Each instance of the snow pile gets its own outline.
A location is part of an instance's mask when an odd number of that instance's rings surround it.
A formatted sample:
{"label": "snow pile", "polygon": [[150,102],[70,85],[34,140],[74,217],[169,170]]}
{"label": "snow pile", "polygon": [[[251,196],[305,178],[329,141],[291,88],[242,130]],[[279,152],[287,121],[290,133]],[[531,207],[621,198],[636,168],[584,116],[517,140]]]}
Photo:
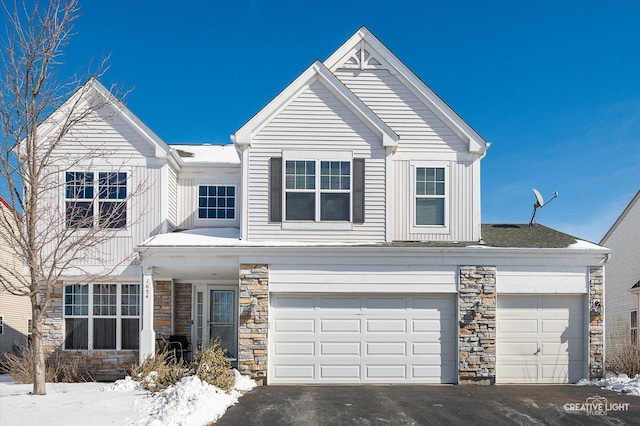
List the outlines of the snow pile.
{"label": "snow pile", "polygon": [[225,412],[228,407],[236,403],[241,395],[237,390],[233,390],[228,394],[219,388],[202,381],[196,376],[189,376],[183,378],[180,382],[140,402],[141,410],[148,413],[147,417],[139,420],[136,424],[142,426],[156,426],[173,425],[194,426],[205,425],[218,420]]}
{"label": "snow pile", "polygon": [[607,373],[603,379],[595,379],[590,381],[586,379],[581,380],[576,384],[579,386],[597,386],[609,390],[626,393],[632,395],[636,395],[640,396],[640,373],[633,378],[630,378],[625,374],[616,375],[612,373]]}
{"label": "snow pile", "polygon": [[234,389],[240,391],[249,391],[256,387],[256,382],[251,379],[247,376],[244,376],[238,372],[239,371],[234,368],[233,373],[235,381]]}
{"label": "snow pile", "polygon": [[100,390],[104,392],[119,391],[133,391],[139,388],[139,383],[135,381],[129,376],[127,376],[123,379],[118,380],[112,384],[107,386],[103,386]]}

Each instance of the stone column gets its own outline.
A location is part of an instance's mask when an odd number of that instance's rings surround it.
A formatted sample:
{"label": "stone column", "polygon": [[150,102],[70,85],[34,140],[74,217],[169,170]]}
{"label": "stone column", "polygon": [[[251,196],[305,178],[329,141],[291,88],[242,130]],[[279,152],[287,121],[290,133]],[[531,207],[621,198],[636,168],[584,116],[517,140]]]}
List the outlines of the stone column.
{"label": "stone column", "polygon": [[459,371],[458,384],[494,384],[496,372],[496,266],[460,266],[459,275]]}
{"label": "stone column", "polygon": [[147,357],[155,355],[155,342],[154,317],[154,304],[153,267],[145,267],[142,272],[142,329],[140,335],[140,339],[139,362],[142,363]]}
{"label": "stone column", "polygon": [[604,292],[604,266],[590,267],[589,282],[589,309],[590,313],[589,324],[589,379],[603,378],[605,368],[604,361]]}
{"label": "stone column", "polygon": [[267,371],[268,317],[268,280],[269,276],[268,265],[258,264],[241,264],[240,269],[240,301],[239,305],[240,313],[238,363],[238,369],[240,373],[249,375],[253,378],[261,379],[266,382]]}

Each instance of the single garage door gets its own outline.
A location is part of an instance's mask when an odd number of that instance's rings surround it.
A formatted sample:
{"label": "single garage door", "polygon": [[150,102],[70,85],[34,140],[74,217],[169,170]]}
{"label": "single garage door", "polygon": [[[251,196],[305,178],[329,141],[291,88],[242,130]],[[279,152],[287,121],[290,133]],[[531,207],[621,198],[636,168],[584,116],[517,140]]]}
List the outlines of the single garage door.
{"label": "single garage door", "polygon": [[270,316],[269,383],[454,383],[456,379],[456,305],[454,295],[407,296],[349,295],[307,295],[271,294]]}
{"label": "single garage door", "polygon": [[498,295],[497,322],[497,372],[496,381],[500,383],[573,383],[585,376],[585,342],[584,295],[504,296]]}

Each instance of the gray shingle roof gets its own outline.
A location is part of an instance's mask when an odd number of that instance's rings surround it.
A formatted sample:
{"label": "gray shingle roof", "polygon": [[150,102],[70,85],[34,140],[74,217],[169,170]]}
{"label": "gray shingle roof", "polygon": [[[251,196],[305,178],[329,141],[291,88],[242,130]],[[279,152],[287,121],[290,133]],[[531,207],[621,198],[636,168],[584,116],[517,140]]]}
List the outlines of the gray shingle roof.
{"label": "gray shingle roof", "polygon": [[576,238],[572,236],[538,224],[531,226],[527,224],[482,224],[482,236],[483,240],[487,246],[497,247],[530,248],[564,248],[568,247],[576,242]]}

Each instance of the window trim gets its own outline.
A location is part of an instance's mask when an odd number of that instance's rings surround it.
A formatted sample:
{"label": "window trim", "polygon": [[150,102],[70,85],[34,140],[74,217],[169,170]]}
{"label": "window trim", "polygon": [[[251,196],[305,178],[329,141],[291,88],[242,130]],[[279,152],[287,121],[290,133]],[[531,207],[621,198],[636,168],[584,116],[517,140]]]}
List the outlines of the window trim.
{"label": "window trim", "polygon": [[4,316],[2,315],[0,315],[0,335],[3,335],[4,333]]}
{"label": "window trim", "polygon": [[[409,169],[410,189],[410,219],[410,233],[419,234],[446,234],[450,233],[450,208],[451,194],[450,171],[450,162],[446,161],[411,161]],[[440,168],[444,169],[444,185],[445,189],[443,198],[444,200],[444,225],[420,225],[416,224],[417,217],[416,202],[418,198],[417,189],[417,181],[416,174],[418,168]]]}
{"label": "window trim", "polygon": [[[238,198],[238,185],[235,183],[213,182],[196,182],[195,187],[195,213],[194,217],[195,223],[212,225],[213,224],[220,224],[231,225],[237,223],[239,219]],[[234,218],[203,218],[199,217],[200,187],[205,186],[215,186],[234,187]]]}
{"label": "window trim", "polygon": [[[63,287],[63,302],[62,306],[63,328],[64,337],[62,346],[64,350],[100,350],[107,351],[140,350],[122,348],[123,339],[122,332],[122,323],[124,319],[138,319],[138,346],[140,339],[140,334],[142,327],[142,291],[141,284],[136,282],[94,282],[87,284],[75,284],[71,283],[67,284]],[[116,285],[116,315],[98,315],[94,313],[94,285]],[[94,319],[116,319],[116,325],[115,348],[106,349],[102,348],[94,349]],[[66,319],[87,319],[87,349],[70,349],[66,348]],[[88,300],[87,305],[87,314],[66,314],[66,288],[73,285],[84,285],[88,286],[87,293]],[[134,285],[138,286],[138,315],[122,315],[122,309],[123,305],[122,300],[122,289],[125,285],[129,286]]]}

